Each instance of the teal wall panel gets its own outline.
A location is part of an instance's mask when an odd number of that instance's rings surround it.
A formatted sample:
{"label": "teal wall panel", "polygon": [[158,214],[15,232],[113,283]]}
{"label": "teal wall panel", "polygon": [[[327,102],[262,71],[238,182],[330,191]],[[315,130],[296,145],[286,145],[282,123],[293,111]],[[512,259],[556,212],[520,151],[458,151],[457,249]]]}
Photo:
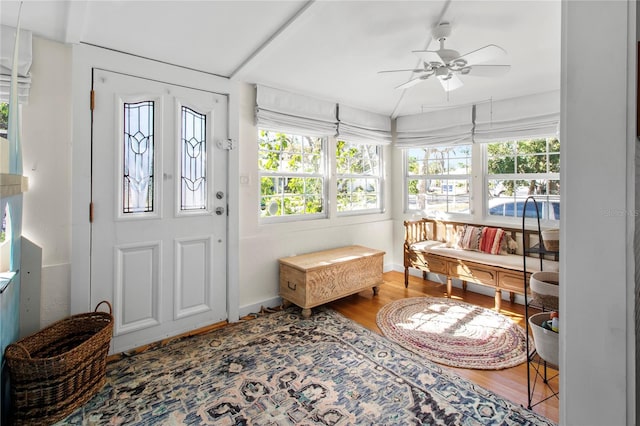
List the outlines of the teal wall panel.
{"label": "teal wall panel", "polygon": [[0,424],[6,424],[10,405],[9,376],[4,358],[5,347],[19,338],[20,291],[20,275],[19,271],[21,251],[22,213],[23,198],[21,194],[1,199],[0,207],[8,206],[9,212],[11,218],[7,235],[11,237],[11,252],[10,267],[11,271],[0,274],[1,281],[0,288],[0,341]]}

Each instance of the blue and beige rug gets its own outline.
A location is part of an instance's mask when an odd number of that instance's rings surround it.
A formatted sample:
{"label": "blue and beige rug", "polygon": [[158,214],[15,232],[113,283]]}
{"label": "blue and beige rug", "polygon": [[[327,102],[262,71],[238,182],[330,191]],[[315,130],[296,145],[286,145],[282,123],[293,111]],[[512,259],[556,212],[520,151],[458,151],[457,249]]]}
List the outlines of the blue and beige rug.
{"label": "blue and beige rug", "polygon": [[309,320],[302,318],[297,307],[231,325],[207,334],[183,339],[162,347],[116,361],[108,365],[107,384],[96,396],[60,424],[121,425],[395,425],[552,425],[550,421],[461,378],[330,310],[317,309]]}

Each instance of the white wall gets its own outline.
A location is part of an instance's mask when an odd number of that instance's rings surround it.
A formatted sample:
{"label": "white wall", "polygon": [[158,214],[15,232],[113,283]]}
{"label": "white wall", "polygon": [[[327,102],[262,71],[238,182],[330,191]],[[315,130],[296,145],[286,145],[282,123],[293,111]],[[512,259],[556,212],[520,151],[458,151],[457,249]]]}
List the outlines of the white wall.
{"label": "white wall", "polygon": [[[561,221],[561,236],[562,244],[560,302],[561,323],[560,338],[560,384],[561,392],[560,423],[568,425],[622,425],[635,423],[634,342],[633,314],[634,264],[632,240],[635,216],[634,203],[634,178],[635,122],[631,118],[635,116],[635,46],[635,1],[564,1],[562,13],[562,68],[561,171],[563,210]],[[610,64],[603,73],[602,63]]]}
{"label": "white wall", "polygon": [[24,195],[23,220],[23,235],[43,249],[42,256],[41,326],[47,325],[69,314],[69,298],[71,247],[71,136],[72,123],[71,104],[71,48],[65,45],[37,37],[33,37],[32,83],[28,105],[23,106],[23,127],[22,136],[24,173],[29,179],[29,189]]}
{"label": "white wall", "polygon": [[[278,294],[278,258],[346,245],[358,244],[386,251],[384,261],[386,270],[391,270],[394,257],[393,226],[391,219],[391,187],[390,182],[385,196],[386,213],[337,218],[334,206],[329,209],[330,218],[326,219],[266,224],[259,222],[258,205],[260,184],[257,173],[258,158],[257,153],[258,145],[257,141],[258,131],[254,120],[255,100],[255,90],[252,85],[243,84],[240,91],[240,136],[239,151],[240,157],[239,174],[249,182],[240,184],[240,257],[240,315],[259,310],[260,306],[273,306],[281,303]],[[387,147],[384,151],[385,163],[385,175],[390,181],[391,159],[391,149]]]}

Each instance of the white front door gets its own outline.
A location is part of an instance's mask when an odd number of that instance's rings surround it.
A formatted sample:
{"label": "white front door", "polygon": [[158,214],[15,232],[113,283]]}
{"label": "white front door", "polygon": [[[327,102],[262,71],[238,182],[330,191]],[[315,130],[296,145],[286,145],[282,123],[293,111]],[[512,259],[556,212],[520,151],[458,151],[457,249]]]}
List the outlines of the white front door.
{"label": "white front door", "polygon": [[91,305],[95,306],[102,300],[111,301],[114,313],[114,332],[112,351],[119,352],[227,319],[226,301],[227,297],[226,262],[227,254],[227,152],[224,147],[227,136],[227,99],[224,95],[107,71],[95,69],[93,77],[94,102],[92,132],[92,156]]}

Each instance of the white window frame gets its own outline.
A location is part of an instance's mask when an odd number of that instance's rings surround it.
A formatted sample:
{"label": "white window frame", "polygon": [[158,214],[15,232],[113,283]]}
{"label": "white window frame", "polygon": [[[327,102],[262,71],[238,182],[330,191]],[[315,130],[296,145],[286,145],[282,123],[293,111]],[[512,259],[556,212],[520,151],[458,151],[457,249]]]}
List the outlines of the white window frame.
{"label": "white window frame", "polygon": [[[278,223],[298,221],[324,219],[328,217],[329,213],[328,193],[329,177],[327,172],[328,168],[328,137],[309,134],[301,134],[301,132],[273,131],[276,132],[294,136],[319,138],[322,142],[321,153],[321,165],[318,173],[282,172],[266,172],[260,169],[258,164],[258,183],[259,187],[258,194],[258,202],[259,207],[258,211],[260,223]],[[284,178],[289,177],[312,178],[318,178],[322,179],[322,194],[320,194],[322,206],[322,213],[312,213],[294,214],[274,216],[263,216],[260,204],[262,202],[261,183],[264,177]],[[260,132],[267,129],[258,128],[258,132],[257,136],[259,145]],[[260,161],[261,150],[258,147],[258,162]],[[266,210],[270,206],[265,206]]]}
{"label": "white window frame", "polygon": [[[337,216],[351,216],[367,214],[376,214],[384,212],[384,165],[384,150],[382,145],[374,143],[365,144],[363,143],[354,143],[339,138],[335,140],[335,162],[333,168],[335,171],[335,182],[331,184],[336,188],[336,212]],[[341,211],[339,210],[338,199],[338,183],[340,179],[364,179],[377,181],[377,196],[378,206],[375,208],[359,208]],[[366,146],[375,148],[377,157],[377,166],[374,173],[368,174],[339,173],[338,168],[338,157],[337,146],[339,142],[343,142],[351,146]]]}
{"label": "white window frame", "polygon": [[[474,163],[474,151],[475,149],[473,144],[468,144],[471,149],[470,158],[470,170],[468,174],[452,174],[440,175],[436,174],[418,175],[409,175],[408,155],[410,150],[415,149],[421,149],[421,147],[415,147],[403,149],[403,194],[404,192],[403,208],[405,214],[422,214],[429,217],[438,217],[455,218],[461,220],[468,220],[473,216],[474,208],[473,209],[474,181],[473,177],[476,165]],[[452,211],[450,212],[430,211],[425,201],[425,209],[409,209],[409,181],[415,179],[455,180],[467,180],[469,187],[469,212],[465,213]],[[434,146],[430,148],[437,148],[460,147],[464,145],[444,145]]]}
{"label": "white window frame", "polygon": [[[549,172],[549,167],[550,163],[549,158],[550,154],[560,155],[560,151],[549,152],[550,139],[557,139],[556,135],[544,137],[546,140],[546,153],[537,155],[543,155],[546,157],[547,173],[521,173],[489,174],[488,167],[489,158],[488,149],[488,144],[481,144],[482,154],[482,160],[483,180],[482,184],[483,194],[482,220],[486,222],[499,222],[511,225],[522,225],[522,216],[512,216],[490,215],[489,212],[491,201],[491,197],[489,189],[489,181],[494,180],[535,180],[558,181],[561,185],[559,172]],[[560,195],[541,194],[537,195],[533,194],[533,198],[540,202],[557,201],[561,203]],[[546,226],[559,226],[559,218],[554,219],[546,217],[542,217],[540,223]],[[519,197],[515,196],[509,200],[524,202],[529,195]],[[508,141],[496,141],[495,143],[517,142],[524,141],[529,139],[520,139]],[[542,139],[542,137],[530,139]],[[540,211],[541,216],[544,213]]]}

